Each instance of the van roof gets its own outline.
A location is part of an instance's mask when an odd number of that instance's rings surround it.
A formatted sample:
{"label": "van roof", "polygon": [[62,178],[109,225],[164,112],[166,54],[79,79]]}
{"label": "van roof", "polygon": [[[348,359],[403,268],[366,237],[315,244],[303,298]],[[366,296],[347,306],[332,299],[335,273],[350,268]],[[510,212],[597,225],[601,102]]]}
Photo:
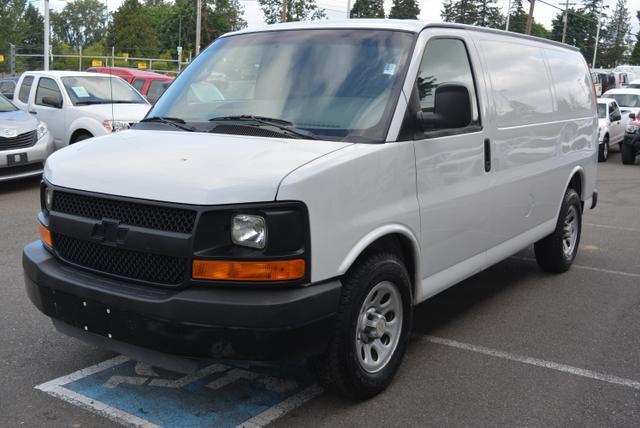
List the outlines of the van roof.
{"label": "van roof", "polygon": [[332,20],[292,22],[253,27],[234,32],[228,33],[222,36],[239,34],[285,30],[308,29],[341,29],[339,28],[361,29],[397,30],[418,33],[427,28],[442,28],[465,29],[465,30],[498,34],[510,37],[526,39],[548,44],[575,51],[579,51],[578,48],[569,45],[543,38],[517,33],[494,29],[463,24],[440,22],[435,22],[416,20],[392,19],[346,19],[344,20]]}

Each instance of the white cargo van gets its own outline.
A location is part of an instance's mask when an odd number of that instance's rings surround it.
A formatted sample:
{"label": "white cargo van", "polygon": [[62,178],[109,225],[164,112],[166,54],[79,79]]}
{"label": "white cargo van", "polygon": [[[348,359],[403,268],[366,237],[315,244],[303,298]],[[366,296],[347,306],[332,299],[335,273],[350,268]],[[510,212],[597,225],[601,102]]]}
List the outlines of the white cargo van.
{"label": "white cargo van", "polygon": [[596,205],[595,181],[598,150],[598,117],[589,71],[579,51],[550,41],[462,25],[385,20],[351,20],[277,25],[229,34],[217,39],[187,67],[135,129],[79,143],[55,153],[46,163],[39,220],[42,240],[26,245],[23,258],[27,291],[33,303],[65,333],[155,364],[174,365],[186,369],[198,358],[276,359],[280,357],[308,357],[322,384],[345,395],[364,399],[386,388],[400,365],[411,327],[414,305],[533,244],[540,267],[555,274],[569,269],[578,251],[583,211]]}

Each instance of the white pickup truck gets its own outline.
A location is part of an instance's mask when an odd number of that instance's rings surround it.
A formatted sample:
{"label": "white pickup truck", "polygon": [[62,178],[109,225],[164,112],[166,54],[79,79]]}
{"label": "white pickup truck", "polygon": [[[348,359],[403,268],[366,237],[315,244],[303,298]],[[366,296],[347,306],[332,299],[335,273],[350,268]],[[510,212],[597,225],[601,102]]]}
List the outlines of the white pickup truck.
{"label": "white pickup truck", "polygon": [[609,155],[609,150],[611,146],[617,144],[621,147],[625,136],[625,132],[629,119],[627,114],[622,114],[616,100],[612,98],[598,98],[597,102],[599,126],[598,130],[599,144],[598,160],[601,162],[606,162]]}

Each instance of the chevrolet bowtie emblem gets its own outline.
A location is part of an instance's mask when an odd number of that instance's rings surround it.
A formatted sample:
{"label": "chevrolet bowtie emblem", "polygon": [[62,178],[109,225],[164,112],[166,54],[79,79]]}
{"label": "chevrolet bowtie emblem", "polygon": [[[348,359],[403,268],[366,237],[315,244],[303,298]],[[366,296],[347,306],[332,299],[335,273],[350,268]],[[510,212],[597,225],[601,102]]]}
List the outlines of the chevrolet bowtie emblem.
{"label": "chevrolet bowtie emblem", "polygon": [[119,221],[108,219],[103,219],[102,221],[94,226],[92,233],[92,238],[100,241],[105,244],[114,245],[122,245],[129,229],[120,225]]}

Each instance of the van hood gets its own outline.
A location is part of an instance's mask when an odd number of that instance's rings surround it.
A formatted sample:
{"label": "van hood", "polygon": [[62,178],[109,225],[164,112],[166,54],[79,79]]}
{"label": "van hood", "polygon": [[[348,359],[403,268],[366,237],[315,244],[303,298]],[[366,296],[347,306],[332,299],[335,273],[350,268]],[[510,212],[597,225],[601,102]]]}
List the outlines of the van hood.
{"label": "van hood", "polygon": [[151,107],[151,105],[146,103],[126,104],[119,104],[96,104],[75,106],[77,107],[74,107],[86,114],[91,115],[100,120],[111,120],[133,122],[137,122],[144,118]]}
{"label": "van hood", "polygon": [[313,140],[278,139],[232,135],[163,131],[129,130],[79,142],[54,153],[46,162],[44,177],[53,185],[92,192],[151,200],[200,205],[214,205],[270,201],[274,200],[280,183],[287,174],[302,165],[329,153],[351,145],[347,143]]}

